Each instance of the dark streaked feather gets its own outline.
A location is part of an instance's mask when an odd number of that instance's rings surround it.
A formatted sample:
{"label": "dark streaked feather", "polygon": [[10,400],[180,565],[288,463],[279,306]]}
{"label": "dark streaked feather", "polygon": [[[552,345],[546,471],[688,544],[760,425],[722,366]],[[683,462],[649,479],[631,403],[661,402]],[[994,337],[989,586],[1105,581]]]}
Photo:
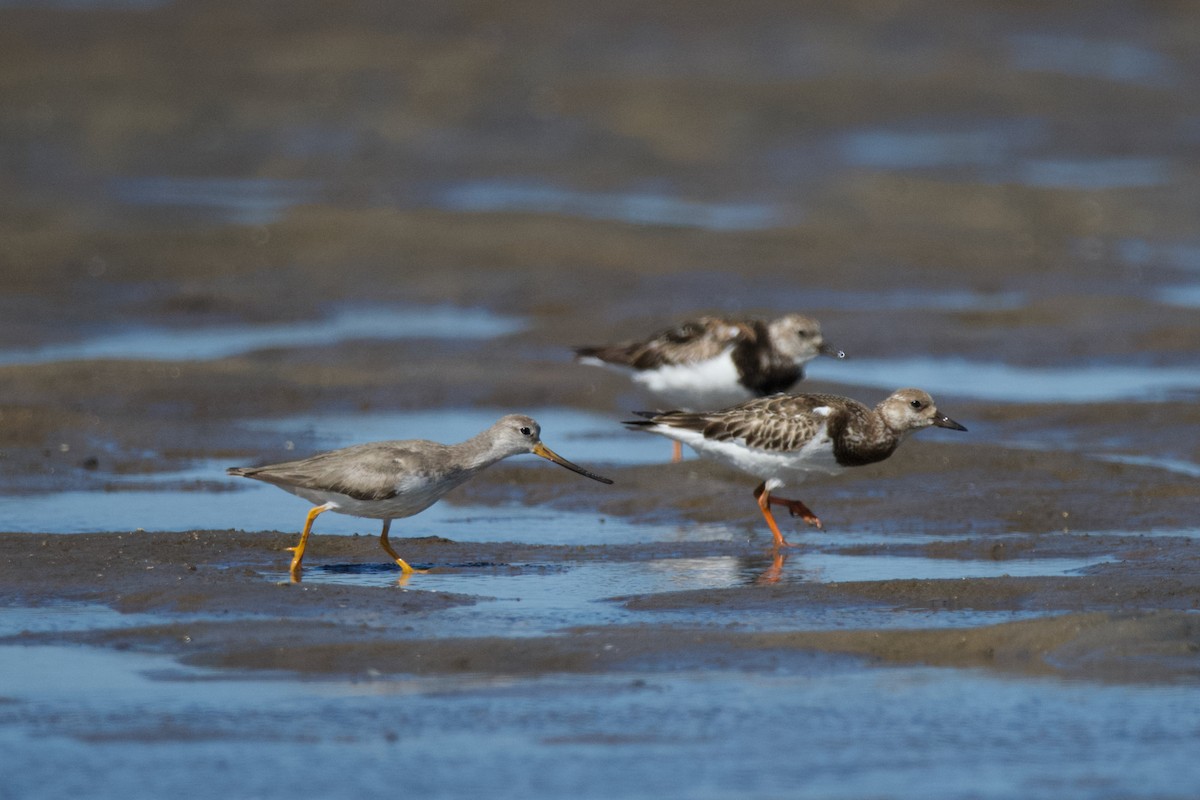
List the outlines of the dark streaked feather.
{"label": "dark streaked feather", "polygon": [[625,342],[608,346],[576,347],[576,356],[596,358],[606,363],[629,367],[639,371],[656,369],[660,367],[703,362],[718,356],[731,346],[754,339],[756,335],[751,325],[713,317],[701,317],[658,332],[643,340]]}
{"label": "dark streaked feather", "polygon": [[[702,432],[706,438],[715,441],[741,440],[746,446],[773,452],[789,452],[799,449],[813,437],[824,422],[831,434],[849,427],[868,425],[872,414],[870,408],[848,398],[824,394],[799,394],[795,395],[775,395],[750,401],[719,412],[699,413],[676,411],[653,415],[647,420],[639,420],[625,423],[637,427],[660,425]],[[817,415],[813,409],[827,407],[831,409],[828,416]]]}
{"label": "dark streaked feather", "polygon": [[790,358],[784,356],[771,346],[770,336],[766,324],[760,321],[748,321],[741,324],[751,333],[738,339],[735,343],[731,356],[739,376],[739,382],[751,393],[761,397],[785,391],[803,378],[803,369]]}

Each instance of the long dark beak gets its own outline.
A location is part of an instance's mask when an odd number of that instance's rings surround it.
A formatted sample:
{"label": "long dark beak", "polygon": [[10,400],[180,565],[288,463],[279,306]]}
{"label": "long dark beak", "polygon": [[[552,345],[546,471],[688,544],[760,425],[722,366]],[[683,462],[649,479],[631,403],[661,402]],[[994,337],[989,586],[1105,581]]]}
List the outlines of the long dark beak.
{"label": "long dark beak", "polygon": [[944,414],[939,413],[934,416],[933,425],[944,428],[967,432],[967,428],[944,415]]}
{"label": "long dark beak", "polygon": [[844,359],[846,356],[845,352],[827,343],[822,343],[818,349],[818,354],[821,355],[833,357],[839,359]]}
{"label": "long dark beak", "polygon": [[552,451],[539,441],[534,447],[532,451],[534,454],[591,479],[610,485],[614,482],[610,479],[594,474],[563,458]]}

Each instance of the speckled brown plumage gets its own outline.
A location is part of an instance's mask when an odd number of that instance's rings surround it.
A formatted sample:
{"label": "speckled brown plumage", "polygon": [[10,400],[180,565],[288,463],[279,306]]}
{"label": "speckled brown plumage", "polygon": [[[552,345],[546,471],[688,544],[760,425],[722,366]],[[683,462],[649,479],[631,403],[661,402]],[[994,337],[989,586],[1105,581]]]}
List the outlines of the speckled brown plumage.
{"label": "speckled brown plumage", "polygon": [[757,396],[764,396],[787,390],[804,377],[803,365],[820,354],[844,357],[842,353],[825,342],[818,321],[804,315],[790,314],[771,321],[707,316],[687,321],[642,339],[603,346],[578,347],[574,350],[580,362],[610,367],[629,372],[634,381],[675,408],[706,410]]}
{"label": "speckled brown plumage", "polygon": [[772,490],[802,481],[810,473],[836,474],[847,468],[878,462],[891,456],[905,436],[929,426],[967,430],[937,410],[932,398],[920,389],[901,389],[872,408],[850,398],[827,394],[776,395],[749,401],[717,412],[642,412],[643,419],[626,422],[631,428],[648,430],[690,445],[700,454],[759,477],[764,481],[754,492],[778,546],[787,544],[770,512],[769,504],[786,505],[793,514],[820,528],[820,520],[802,502],[771,496]]}

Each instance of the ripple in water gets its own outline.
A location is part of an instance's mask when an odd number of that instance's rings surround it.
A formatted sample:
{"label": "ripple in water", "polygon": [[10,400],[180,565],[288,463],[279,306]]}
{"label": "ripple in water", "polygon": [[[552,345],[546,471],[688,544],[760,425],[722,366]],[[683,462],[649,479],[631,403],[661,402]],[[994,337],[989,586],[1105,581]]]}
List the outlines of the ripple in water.
{"label": "ripple in water", "polygon": [[173,328],[138,326],[99,334],[89,339],[0,352],[0,364],[29,364],[101,359],[187,361],[220,359],[265,349],[331,345],[351,340],[422,338],[471,339],[510,335],[524,327],[523,320],[497,315],[483,309],[436,306],[405,308],[373,307],[340,309],[322,319],[280,323],[224,325],[193,328]]}
{"label": "ripple in water", "polygon": [[889,391],[906,386],[916,386],[932,393],[1001,402],[1021,403],[1058,402],[1079,403],[1127,400],[1155,400],[1200,392],[1200,367],[1145,366],[1124,364],[1029,367],[996,362],[977,362],[955,358],[849,359],[831,366],[815,361],[808,367],[812,378],[846,384],[873,387]]}

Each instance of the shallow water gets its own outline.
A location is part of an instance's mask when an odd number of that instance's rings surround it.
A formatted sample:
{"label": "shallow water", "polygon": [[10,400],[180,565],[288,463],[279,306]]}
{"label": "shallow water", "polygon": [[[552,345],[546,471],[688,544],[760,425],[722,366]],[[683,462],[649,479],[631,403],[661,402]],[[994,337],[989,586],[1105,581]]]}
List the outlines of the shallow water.
{"label": "shallow water", "polygon": [[1186,241],[1150,241],[1143,239],[1130,238],[1116,242],[1116,252],[1119,257],[1132,266],[1143,267],[1161,265],[1177,270],[1192,271],[1200,271],[1200,245]]}
{"label": "shallow water", "polygon": [[[1185,797],[1200,775],[1193,753],[1200,744],[1200,707],[1195,686],[1129,687],[996,677],[979,671],[865,667],[854,660],[798,657],[762,670],[634,671],[615,676],[498,677],[314,679],[300,682],[242,678],[178,666],[165,657],[52,646],[1,646],[0,671],[9,676],[0,708],[0,739],[6,751],[22,753],[22,768],[6,775],[6,791],[15,797],[118,796],[127,798],[315,795],[336,798],[394,791],[400,774],[406,791],[426,796],[722,797],[777,797],[800,791],[831,798],[902,797],[915,785],[928,798],[1088,797]],[[663,761],[692,764],[683,773],[662,770]],[[204,782],[181,781],[179,776],[199,774]]]}
{"label": "shallow water", "polygon": [[[1100,439],[1083,435],[1076,431],[1061,431],[1056,435],[1043,433],[1035,438],[1021,435],[1003,437],[1004,447],[1046,452],[1059,451],[1075,452],[1086,458],[1105,462],[1151,468],[1191,477],[1200,477],[1200,464],[1179,455],[1172,454],[1166,447],[1159,447],[1155,453],[1128,452],[1136,448],[1140,432],[1133,430],[1122,431],[1106,431]],[[1178,441],[1177,445],[1185,451],[1191,443]]]}
{"label": "shallow water", "polygon": [[1140,157],[1124,157],[1097,159],[1050,159],[1032,160],[1022,163],[1018,169],[1017,176],[1020,182],[1030,187],[1095,191],[1117,189],[1145,188],[1167,184],[1173,179],[1177,165],[1168,159]]}
{"label": "shallow water", "polygon": [[31,607],[21,606],[0,606],[0,637],[18,636],[23,634],[96,630],[133,627],[161,622],[162,618],[151,614],[121,613],[105,605],[68,601],[62,601],[44,605]]}
{"label": "shallow water", "polygon": [[[727,613],[702,606],[673,612],[634,612],[611,600],[615,597],[769,584],[826,583],[904,579],[946,579],[1072,575],[1099,564],[1112,563],[1109,557],[984,560],[933,559],[879,555],[849,555],[803,550],[776,562],[764,555],[671,558],[632,562],[571,562],[548,564],[413,564],[434,571],[402,579],[397,567],[388,563],[309,566],[301,577],[304,584],[338,584],[471,595],[479,599],[475,605],[438,612],[438,636],[487,636],[502,628],[509,635],[543,635],[568,628],[658,622],[665,613],[677,624],[726,626],[732,623]],[[894,609],[873,607],[831,610],[823,606],[776,614],[768,610],[738,617],[736,625],[762,630],[804,628],[963,626],[989,624],[1033,616],[1031,612],[913,609],[899,613]],[[288,582],[289,575],[283,570],[263,576],[273,582]]]}
{"label": "shallow water", "polygon": [[[274,488],[224,476],[233,437],[204,450],[190,426],[250,433],[289,453],[387,438],[467,439],[547,381],[545,361],[477,388],[493,407],[361,415],[362,385],[340,381],[329,346],[369,339],[458,339],[449,359],[476,340],[521,333],[521,351],[558,354],[592,330],[647,332],[694,313],[816,312],[850,359],[812,363],[811,378],[886,392],[908,384],[985,404],[1060,403],[1053,425],[962,421],[973,436],[923,434],[967,457],[978,442],[983,478],[960,502],[971,524],[915,514],[898,523],[861,508],[847,531],[797,531],[798,550],[777,566],[742,488],[725,524],[693,525],[654,498],[620,501],[656,520],[648,524],[573,508],[441,504],[392,528],[402,554],[404,536],[587,545],[710,541],[717,557],[495,565],[442,564],[400,588],[377,543],[378,522],[324,514],[317,533],[360,534],[367,565],[332,564],[314,549],[303,580],[368,584],[370,593],[467,592],[477,604],[409,615],[396,636],[528,636],[582,625],[658,624],[751,630],[976,626],[1061,609],[1038,593],[1021,612],[787,602],[743,613],[710,596],[677,610],[636,611],[611,597],[755,583],[1076,574],[1098,564],[1136,599],[1095,601],[1105,608],[1187,603],[1107,560],[1117,537],[1146,537],[1119,552],[1154,551],[1165,537],[1200,538],[1189,481],[1199,476],[1193,431],[1105,432],[1092,402],[1196,400],[1200,381],[1186,310],[1200,306],[1193,186],[1200,126],[1188,4],[1057,7],[913,4],[697,6],[680,16],[661,6],[422,4],[303,6],[257,15],[224,0],[194,6],[153,0],[2,0],[5,232],[0,249],[5,378],[0,427],[15,486],[42,493],[0,497],[0,529],[48,532],[299,528],[308,504]],[[323,797],[655,798],[1191,798],[1200,793],[1200,687],[1006,678],[984,670],[893,668],[808,653],[737,658],[703,651],[690,665],[643,663],[605,675],[301,678],[197,670],[160,655],[0,643],[0,748],[6,755],[0,798]],[[332,377],[281,420],[234,419],[204,380],[225,366],[212,362],[166,387],[146,370],[88,363],[99,359],[210,361],[288,347],[287,370],[308,356]],[[622,430],[620,407],[572,397],[609,415],[535,404],[548,445],[588,468],[665,463],[669,443]],[[1093,542],[1040,532],[1038,544],[1088,557],[996,560],[915,558],[921,545],[1035,529],[1087,492],[1110,501]],[[192,622],[187,614],[121,615],[100,606],[0,607],[0,636]],[[1024,485],[988,430],[1080,456],[1052,464],[1058,486]],[[957,342],[983,357],[871,359],[871,343],[915,324],[949,354]],[[97,452],[163,456],[159,473],[113,475],[54,448],[111,433]],[[299,319],[296,309],[328,308],[329,316],[284,324],[199,326],[177,301],[213,298],[251,319]],[[377,286],[382,298],[444,298],[445,307],[355,307]],[[251,391],[273,392],[289,373],[264,359]],[[1089,487],[1070,479],[1099,460],[1127,465]],[[958,474],[930,470],[938,492],[956,498]],[[563,363],[564,398],[592,377]],[[527,456],[504,469],[558,469]],[[184,437],[160,417],[179,407]],[[143,430],[139,402],[161,415]]]}
{"label": "shallow water", "polygon": [[[317,181],[257,178],[163,176],[117,177],[109,182],[108,193],[114,200],[130,206],[186,210],[191,218],[210,216],[218,221],[249,225],[266,225],[280,219],[289,208],[297,204],[314,200],[319,196],[320,185]],[[75,0],[79,5],[100,3],[95,0]],[[142,5],[150,5],[152,0],[142,0]],[[126,4],[127,0],[111,5]]]}
{"label": "shallow water", "polygon": [[43,345],[27,349],[0,351],[0,364],[33,364],[73,360],[119,359],[181,361],[220,359],[265,349],[331,345],[347,341],[416,338],[478,339],[499,337],[519,331],[525,325],[521,320],[492,313],[483,309],[447,306],[398,308],[358,306],[338,310],[322,319],[285,323],[250,324],[178,328],[136,326],[100,333],[81,341]]}
{"label": "shallow water", "polygon": [[1161,53],[1129,41],[1092,39],[1080,36],[1046,33],[1023,33],[1008,37],[1009,57],[1014,68],[1021,70],[1054,72],[1086,78],[1094,77],[1119,82],[1156,87],[1172,85],[1180,76],[1174,63]]}
{"label": "shallow water", "polygon": [[639,191],[618,193],[587,191],[543,185],[534,182],[493,181],[471,183],[447,188],[435,194],[433,206],[464,212],[495,212],[499,211],[541,213],[627,222],[636,224],[693,227],[719,231],[761,230],[796,222],[801,215],[798,211],[769,205],[749,203],[710,203],[686,200],[660,193]]}
{"label": "shallow water", "polygon": [[[496,593],[535,607],[548,603],[559,607],[619,595],[690,589],[727,588],[760,582],[765,571],[757,558],[716,556],[699,558],[658,559],[642,563],[583,563],[567,565],[495,565],[417,564],[413,566],[437,570],[429,574],[412,576],[403,584],[408,588],[490,596]],[[1100,555],[1083,558],[1018,558],[998,560],[940,559],[886,555],[852,555],[804,550],[785,558],[780,583],[808,582],[827,583],[912,579],[917,580],[949,580],[967,578],[1054,576],[1078,573],[1090,567],[1112,562],[1111,558]],[[394,586],[398,573],[391,564],[324,566],[303,577],[307,581],[379,586]],[[269,578],[286,578],[284,572]]]}
{"label": "shallow water", "polygon": [[863,130],[846,134],[839,141],[838,152],[848,164],[869,168],[892,170],[942,170],[960,180],[972,178],[987,182],[1016,183],[1031,187],[1085,191],[1153,187],[1172,181],[1174,164],[1168,159],[1144,157],[1100,158],[1033,158],[1028,155],[1044,147],[1049,135],[1043,121],[1034,119],[1007,119],[981,122],[977,126],[902,130]]}
{"label": "shallow water", "polygon": [[[78,533],[111,531],[268,530],[300,530],[310,503],[273,487],[243,481],[248,485],[244,490],[218,493],[190,490],[71,491],[37,495],[0,497],[0,515],[5,530],[17,532]],[[729,540],[734,530],[720,525],[634,523],[592,512],[518,505],[504,506],[462,506],[443,501],[414,517],[393,523],[391,537],[438,535],[461,541],[518,541],[540,544],[607,544],[670,541]],[[318,533],[380,535],[380,521],[330,513],[321,516],[313,529]]]}
{"label": "shallow water", "polygon": [[1193,396],[1200,392],[1200,366],[1159,366],[1115,363],[1099,365],[1066,364],[1053,367],[1032,367],[996,362],[982,362],[953,358],[913,357],[890,359],[847,359],[834,365],[827,365],[816,359],[808,370],[812,378],[890,390],[907,386],[918,386],[937,396],[953,396],[1007,403],[1085,403],[1130,400],[1148,401]]}
{"label": "shallow water", "polygon": [[1164,287],[1155,291],[1154,296],[1158,301],[1165,304],[1186,307],[1200,307],[1200,285],[1180,285]]}
{"label": "shallow water", "polygon": [[1200,464],[1176,458],[1130,454],[1099,454],[1092,457],[1105,461],[1116,463],[1151,467],[1187,476],[1200,478]]}
{"label": "shallow water", "polygon": [[894,169],[913,169],[943,167],[996,167],[1010,160],[1014,152],[1033,147],[1045,136],[1044,126],[1033,120],[993,120],[978,124],[978,128],[961,130],[928,129],[920,130],[865,130],[844,134],[839,144],[840,155],[849,163],[866,167]]}

